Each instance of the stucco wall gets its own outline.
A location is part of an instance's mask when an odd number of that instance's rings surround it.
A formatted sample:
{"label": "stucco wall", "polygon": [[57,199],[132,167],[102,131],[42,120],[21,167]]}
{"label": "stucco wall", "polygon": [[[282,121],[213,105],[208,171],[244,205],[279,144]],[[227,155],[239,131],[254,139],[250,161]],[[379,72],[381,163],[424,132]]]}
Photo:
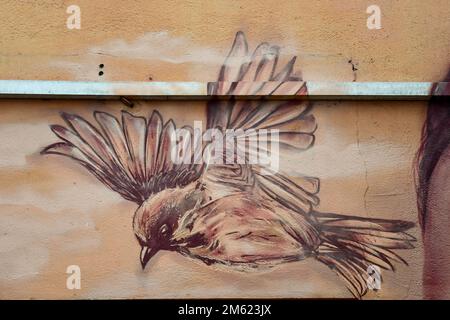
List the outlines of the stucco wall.
{"label": "stucco wall", "polygon": [[[373,1],[277,1],[275,6],[274,1],[75,1],[7,1],[2,2],[0,37],[0,79],[182,81],[214,81],[236,31],[245,31],[252,49],[263,40],[281,46],[283,59],[298,54],[297,70],[301,70],[305,80],[357,81],[439,81],[447,71],[449,58],[450,1],[376,1],[382,10],[382,30],[367,30],[365,10]],[[160,252],[145,271],[140,269],[136,241],[130,229],[136,205],[125,201],[68,160],[41,156],[38,151],[56,140],[47,125],[61,122],[59,111],[77,113],[92,121],[92,110],[104,110],[116,115],[125,107],[121,102],[0,100],[0,298],[103,298],[172,297],[350,297],[349,293],[331,270],[313,260],[283,265],[268,273],[246,274],[221,271],[187,259],[175,253]],[[315,147],[294,159],[284,159],[286,168],[321,177],[320,211],[362,216],[417,221],[413,166],[425,116],[426,102],[317,102],[313,110],[318,124]],[[396,273],[384,272],[382,290],[368,293],[367,298],[421,298],[423,253],[417,226],[411,233],[419,239],[415,249],[400,252],[410,266],[398,265]],[[205,102],[137,102],[132,114],[148,116],[157,108],[166,119],[173,118],[177,123],[188,124],[205,116]],[[67,290],[67,265],[79,265],[82,272],[82,290]],[[81,30],[68,30],[66,7],[76,3],[81,9]],[[99,64],[104,64],[104,76],[99,76]]]}
{"label": "stucco wall", "polygon": [[[448,25],[449,6],[447,0],[436,0],[431,3],[416,1],[287,1],[259,1],[255,2],[239,1],[118,1],[110,0],[88,1],[14,1],[5,0],[2,5],[1,16],[2,26],[0,43],[2,56],[1,75],[3,79],[98,80],[98,63],[106,64],[104,80],[129,80],[146,81],[150,76],[155,80],[167,81],[196,80],[215,80],[217,66],[221,64],[236,31],[243,30],[254,45],[266,41],[280,45],[284,53],[299,55],[305,80],[353,80],[353,74],[348,60],[352,58],[359,65],[358,81],[437,81],[445,75],[449,58]],[[366,8],[373,4],[378,4],[382,12],[382,30],[368,30]],[[77,4],[81,10],[81,30],[69,30],[66,26],[67,6]]]}

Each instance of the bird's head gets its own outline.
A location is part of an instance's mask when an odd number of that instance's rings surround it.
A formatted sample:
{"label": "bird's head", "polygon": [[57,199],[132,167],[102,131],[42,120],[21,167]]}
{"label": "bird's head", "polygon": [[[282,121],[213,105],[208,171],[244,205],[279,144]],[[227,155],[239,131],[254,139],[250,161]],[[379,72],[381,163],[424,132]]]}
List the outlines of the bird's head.
{"label": "bird's head", "polygon": [[178,228],[178,221],[181,216],[188,211],[193,209],[202,200],[202,194],[197,188],[192,189],[187,187],[186,188],[166,189],[153,196],[143,203],[137,210],[134,216],[133,223],[133,227],[135,235],[141,247],[140,256],[141,265],[143,269],[154,255],[161,250],[174,250],[176,249],[172,239],[174,231]]}

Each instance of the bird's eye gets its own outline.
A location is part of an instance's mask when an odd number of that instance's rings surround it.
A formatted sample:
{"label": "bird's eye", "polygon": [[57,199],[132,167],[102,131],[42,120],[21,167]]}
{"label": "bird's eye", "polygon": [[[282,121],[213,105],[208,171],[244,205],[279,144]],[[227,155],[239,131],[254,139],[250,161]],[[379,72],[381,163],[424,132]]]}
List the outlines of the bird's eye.
{"label": "bird's eye", "polygon": [[159,232],[164,235],[167,234],[168,230],[168,226],[165,224],[161,226]]}

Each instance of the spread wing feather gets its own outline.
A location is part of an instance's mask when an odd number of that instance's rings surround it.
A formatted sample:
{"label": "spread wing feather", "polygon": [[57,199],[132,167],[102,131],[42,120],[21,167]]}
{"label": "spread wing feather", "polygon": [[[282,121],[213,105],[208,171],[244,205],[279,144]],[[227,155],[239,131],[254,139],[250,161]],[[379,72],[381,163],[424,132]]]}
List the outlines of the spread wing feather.
{"label": "spread wing feather", "polygon": [[[267,175],[260,173],[265,169],[263,165],[248,162],[249,159],[269,154],[272,143],[279,143],[280,153],[286,150],[300,151],[309,149],[314,144],[314,133],[317,127],[314,116],[309,113],[311,106],[307,101],[299,100],[278,101],[274,100],[211,100],[207,107],[207,128],[234,129],[235,141],[245,141],[245,144],[238,144],[235,153],[244,154],[246,163],[241,165],[221,164],[210,165],[205,175],[213,184],[209,189],[219,189],[229,185],[238,189],[256,186],[258,191],[263,195],[279,202],[291,209],[304,213],[310,211],[311,207],[318,204],[319,179],[310,177],[300,177],[298,184],[280,172]],[[285,94],[307,95],[306,85],[294,72],[295,57],[278,70],[280,51],[279,47],[263,43],[258,46],[252,54],[248,54],[248,45],[243,33],[238,31],[231,49],[219,73],[218,82],[210,85],[208,89],[210,95],[260,95]],[[266,137],[266,144],[260,143],[260,130],[277,130],[277,134],[273,135],[269,133]]]}
{"label": "spread wing feather", "polygon": [[166,188],[182,187],[198,179],[202,172],[203,165],[198,163],[178,161],[174,162],[171,155],[174,150],[183,155],[182,160],[195,157],[185,140],[193,141],[193,130],[184,130],[185,136],[182,142],[176,141],[175,124],[171,119],[164,124],[161,115],[155,110],[149,120],[143,117],[137,117],[123,110],[121,121],[112,115],[104,112],[95,112],[94,116],[101,130],[80,116],[66,113],[60,114],[68,126],[52,125],[51,129],[63,142],[56,143],[49,146],[42,151],[43,154],[54,154],[66,156],[78,162],[104,184],[120,194],[123,198],[140,204],[150,196]]}

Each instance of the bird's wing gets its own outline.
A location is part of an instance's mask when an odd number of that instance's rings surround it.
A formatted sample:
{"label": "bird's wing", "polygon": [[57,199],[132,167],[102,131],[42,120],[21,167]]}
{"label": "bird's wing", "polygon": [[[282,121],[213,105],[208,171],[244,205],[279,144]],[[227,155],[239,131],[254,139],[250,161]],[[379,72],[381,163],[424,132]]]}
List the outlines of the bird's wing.
{"label": "bird's wing", "polygon": [[[122,110],[121,121],[109,113],[101,112],[94,112],[94,116],[99,128],[80,116],[66,113],[60,114],[68,126],[52,125],[51,130],[63,141],[47,146],[41,154],[56,154],[66,156],[78,162],[106,186],[120,194],[123,198],[140,204],[150,196],[166,188],[172,188],[178,186],[184,186],[196,180],[201,174],[204,165],[193,159],[194,153],[190,145],[202,146],[198,142],[192,143],[197,135],[201,140],[201,134],[195,135],[191,127],[184,127],[176,133],[175,123],[171,120],[164,123],[162,116],[155,110],[149,119],[132,115]],[[176,152],[176,157],[172,157],[172,152]]]}
{"label": "bird's wing", "polygon": [[[288,177],[281,172],[275,171],[260,163],[249,163],[249,158],[258,159],[271,152],[269,146],[277,144],[281,155],[285,152],[298,152],[309,149],[314,143],[314,135],[317,125],[314,117],[310,112],[311,106],[307,101],[298,99],[290,100],[232,100],[210,100],[207,107],[207,128],[220,130],[224,133],[233,130],[235,141],[245,141],[244,146],[245,150],[240,150],[241,145],[234,148],[225,148],[223,158],[230,157],[235,160],[244,153],[245,163],[231,163],[224,158],[225,164],[209,164],[205,174],[205,181],[209,181],[209,188],[212,193],[222,197],[225,193],[243,189],[247,186],[256,187],[257,192],[286,206],[291,209],[302,212],[309,212],[312,206],[318,204],[319,179],[306,176]],[[265,43],[260,44],[253,53],[249,55],[247,42],[243,33],[238,31],[230,52],[221,69],[218,80],[208,88],[210,95],[271,95],[276,93],[283,95],[307,95],[307,88],[300,76],[293,73],[296,56],[279,69],[279,48]],[[266,133],[266,140],[264,146],[259,139]],[[217,153],[213,158],[217,159]]]}

